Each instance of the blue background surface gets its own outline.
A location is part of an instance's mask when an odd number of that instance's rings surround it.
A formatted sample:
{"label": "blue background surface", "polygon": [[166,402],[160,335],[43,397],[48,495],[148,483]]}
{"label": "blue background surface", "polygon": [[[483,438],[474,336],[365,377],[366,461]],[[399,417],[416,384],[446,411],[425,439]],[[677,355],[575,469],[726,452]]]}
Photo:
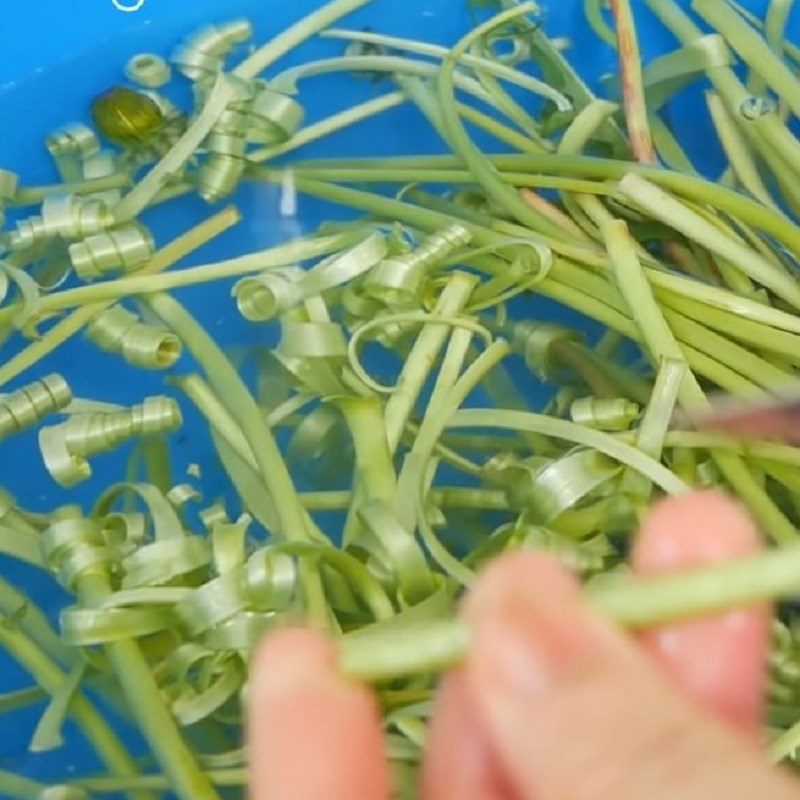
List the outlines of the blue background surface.
{"label": "blue background surface", "polygon": [[[168,55],[175,42],[202,23],[246,16],[254,22],[256,43],[265,40],[319,4],[318,0],[200,0],[148,0],[136,13],[122,13],[108,0],[81,0],[74,2],[4,0],[0,14],[4,32],[0,58],[0,166],[19,172],[26,186],[58,180],[42,140],[49,130],[70,121],[85,119],[91,99],[109,86],[124,81],[122,66],[131,55],[146,50]],[[277,190],[249,184],[234,199],[245,213],[245,222],[187,259],[186,266],[238,255],[312,230],[322,219],[348,216],[349,212],[300,197],[298,219],[282,220],[277,216]],[[56,369],[65,375],[78,395],[128,404],[162,390],[162,376],[129,368],[113,356],[102,354],[77,337],[18,383]],[[101,488],[120,478],[125,454],[93,459],[95,477],[69,493],[58,489],[43,469],[33,434],[4,441],[0,450],[0,483],[32,509],[48,510],[60,502],[89,502]],[[341,24],[451,45],[470,25],[464,0],[376,0]],[[414,109],[404,107],[303,149],[300,157],[439,152],[443,147]],[[96,762],[68,726],[69,748],[33,758],[27,755],[27,743],[42,707],[38,706],[12,717],[0,717],[0,765],[41,778],[64,774],[64,768],[89,768]],[[594,80],[616,68],[616,53],[598,41],[584,20],[580,1],[553,0],[545,6],[547,32],[572,39],[569,58],[582,74]],[[230,299],[228,282],[179,291],[178,295],[225,346],[247,346],[269,343],[271,334],[240,319]],[[668,122],[708,176],[717,176],[723,165],[718,145],[707,119],[698,85],[668,106]],[[387,89],[352,77],[332,76],[303,82],[301,97],[309,123]],[[185,404],[186,423],[180,437],[173,437],[177,476],[193,461],[203,467],[208,500],[223,488],[203,423]],[[145,214],[160,244],[211,212],[203,201],[192,197]],[[29,589],[54,618],[64,596],[38,575],[0,557],[0,574]],[[675,48],[675,42],[638,1],[633,1],[646,59]],[[287,56],[278,67],[342,52],[340,42],[315,40]],[[592,329],[571,313],[534,298],[524,311]],[[27,677],[0,653],[0,693],[27,685]],[[174,97],[186,103],[189,95],[187,82],[177,79]],[[193,366],[187,356],[177,366],[182,373]],[[17,340],[0,352],[1,359],[20,345]],[[747,5],[762,14],[765,3],[760,0]]]}

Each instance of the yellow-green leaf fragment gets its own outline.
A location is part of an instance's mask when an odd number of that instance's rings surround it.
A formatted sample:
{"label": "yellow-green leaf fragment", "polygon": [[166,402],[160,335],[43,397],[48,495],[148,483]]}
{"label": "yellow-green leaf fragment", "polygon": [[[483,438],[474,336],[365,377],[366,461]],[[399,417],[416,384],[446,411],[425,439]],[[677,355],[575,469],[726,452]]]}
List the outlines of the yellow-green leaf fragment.
{"label": "yellow-green leaf fragment", "polygon": [[63,744],[61,729],[73,696],[84,676],[85,664],[79,664],[71,670],[60,690],[54,694],[44,713],[40,718],[31,740],[29,747],[30,752],[41,752],[58,748]]}
{"label": "yellow-green leaf fragment", "polygon": [[623,398],[610,398],[602,399],[594,397],[583,397],[573,401],[570,407],[570,416],[573,422],[606,431],[619,431],[628,429],[639,415],[639,405]]}

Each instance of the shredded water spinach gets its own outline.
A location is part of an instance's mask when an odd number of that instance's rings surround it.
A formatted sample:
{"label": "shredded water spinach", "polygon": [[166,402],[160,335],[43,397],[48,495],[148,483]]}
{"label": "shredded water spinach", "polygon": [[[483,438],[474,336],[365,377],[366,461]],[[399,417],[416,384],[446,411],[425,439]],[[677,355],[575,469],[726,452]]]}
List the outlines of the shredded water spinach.
{"label": "shredded water spinach", "polygon": [[[54,631],[34,599],[0,577],[0,647],[30,676],[26,685],[2,687],[0,715],[45,702],[29,740],[31,753],[71,746],[64,720],[71,717],[108,772],[66,776],[53,786],[0,770],[0,795],[20,798],[75,797],[121,792],[135,800],[212,798],[246,783],[242,701],[252,652],[265,632],[281,624],[308,621],[337,639],[344,673],[373,683],[384,714],[388,757],[398,773],[398,797],[411,795],[436,678],[464,655],[471,633],[455,612],[457,598],[487,560],[513,548],[545,548],[586,581],[589,599],[623,626],[639,628],[765,600],[777,600],[768,725],[775,760],[800,761],[800,617],[790,600],[800,590],[800,448],[682,428],[715,391],[750,398],[799,391],[800,145],[786,121],[800,110],[799,49],[784,37],[791,0],[772,0],[763,23],[730,1],[695,0],[693,8],[714,31],[708,35],[672,0],[647,0],[679,45],[645,64],[630,0],[587,0],[584,11],[603,44],[618,50],[619,71],[597,98],[541,24],[536,4],[499,0],[451,48],[377,32],[329,27],[369,0],[333,0],[242,58],[253,27],[242,19],[205,27],[181,41],[167,60],[159,54],[135,56],[126,69],[137,87],[113,89],[94,102],[95,127],[68,123],[46,137],[60,183],[26,187],[14,171],[0,172],[0,309],[0,442],[36,428],[41,461],[53,480],[51,507],[32,512],[0,489],[0,554],[48,574],[74,597]],[[757,519],[770,548],[748,559],[645,581],[623,573],[630,538],[650,501],[694,486],[715,486],[739,496]],[[214,203],[247,182],[275,184],[287,215],[305,194],[351,209],[353,218],[265,249],[187,268],[182,260],[241,221],[232,205],[157,248],[140,215],[190,193]],[[303,161],[295,151],[406,104],[443,139],[448,154],[387,153],[381,157]],[[70,369],[43,375],[40,361],[79,334],[87,362],[109,356],[163,374],[163,396],[132,396],[129,406],[72,395]],[[706,77],[708,115],[729,168],[719,180],[699,174],[661,112],[673,95]],[[233,511],[207,496],[206,468],[175,476],[174,433],[184,424],[177,397],[193,404],[238,504]],[[225,348],[171,292],[201,283],[215,286],[216,301],[279,342],[240,353]],[[303,127],[306,80],[333,72],[341,82],[367,75],[388,90]],[[92,459],[134,440],[133,455],[88,512],[59,499],[59,490],[89,478]],[[349,44],[344,55],[277,70],[277,60],[316,33]],[[596,343],[572,328],[530,315],[532,296],[548,298],[604,328]],[[135,726],[149,748],[149,762],[131,756],[107,707]],[[190,81],[194,106],[179,110],[159,91],[173,81]],[[497,141],[497,153],[477,147],[475,129]],[[738,55],[750,70],[746,86],[732,69]]]}

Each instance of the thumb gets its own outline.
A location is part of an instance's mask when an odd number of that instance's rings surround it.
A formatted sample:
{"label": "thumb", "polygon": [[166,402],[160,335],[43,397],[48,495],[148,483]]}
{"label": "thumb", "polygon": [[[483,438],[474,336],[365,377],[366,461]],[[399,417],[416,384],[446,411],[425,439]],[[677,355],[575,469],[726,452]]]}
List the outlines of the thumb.
{"label": "thumb", "polygon": [[475,642],[466,664],[466,681],[497,758],[519,796],[531,800],[702,800],[721,797],[731,800],[799,800],[800,792],[788,778],[768,767],[758,750],[729,728],[694,707],[620,630],[595,614],[582,597],[576,582],[546,556],[521,552],[496,561],[481,578],[465,604],[465,612],[475,627]]}
{"label": "thumb", "polygon": [[371,694],[363,687],[352,685],[337,674],[334,645],[320,634],[309,630],[281,629],[270,634],[260,646],[253,665],[249,692],[248,749],[250,768],[249,800],[384,800],[389,797],[389,780],[377,707]]}

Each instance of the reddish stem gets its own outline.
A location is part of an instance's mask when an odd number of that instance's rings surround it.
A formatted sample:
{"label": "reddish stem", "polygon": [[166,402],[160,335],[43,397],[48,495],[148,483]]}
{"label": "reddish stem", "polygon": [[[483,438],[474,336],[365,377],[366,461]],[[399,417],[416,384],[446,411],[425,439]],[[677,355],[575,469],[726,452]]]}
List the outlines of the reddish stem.
{"label": "reddish stem", "polygon": [[539,194],[527,188],[520,189],[521,198],[529,205],[545,216],[564,230],[575,235],[577,237],[585,239],[587,237],[583,230],[566,214],[558,207]]}
{"label": "reddish stem", "polygon": [[656,160],[648,119],[644,93],[640,55],[634,22],[629,0],[611,0],[611,6],[616,28],[621,88],[625,115],[632,153],[637,161],[644,164],[654,164]]}

